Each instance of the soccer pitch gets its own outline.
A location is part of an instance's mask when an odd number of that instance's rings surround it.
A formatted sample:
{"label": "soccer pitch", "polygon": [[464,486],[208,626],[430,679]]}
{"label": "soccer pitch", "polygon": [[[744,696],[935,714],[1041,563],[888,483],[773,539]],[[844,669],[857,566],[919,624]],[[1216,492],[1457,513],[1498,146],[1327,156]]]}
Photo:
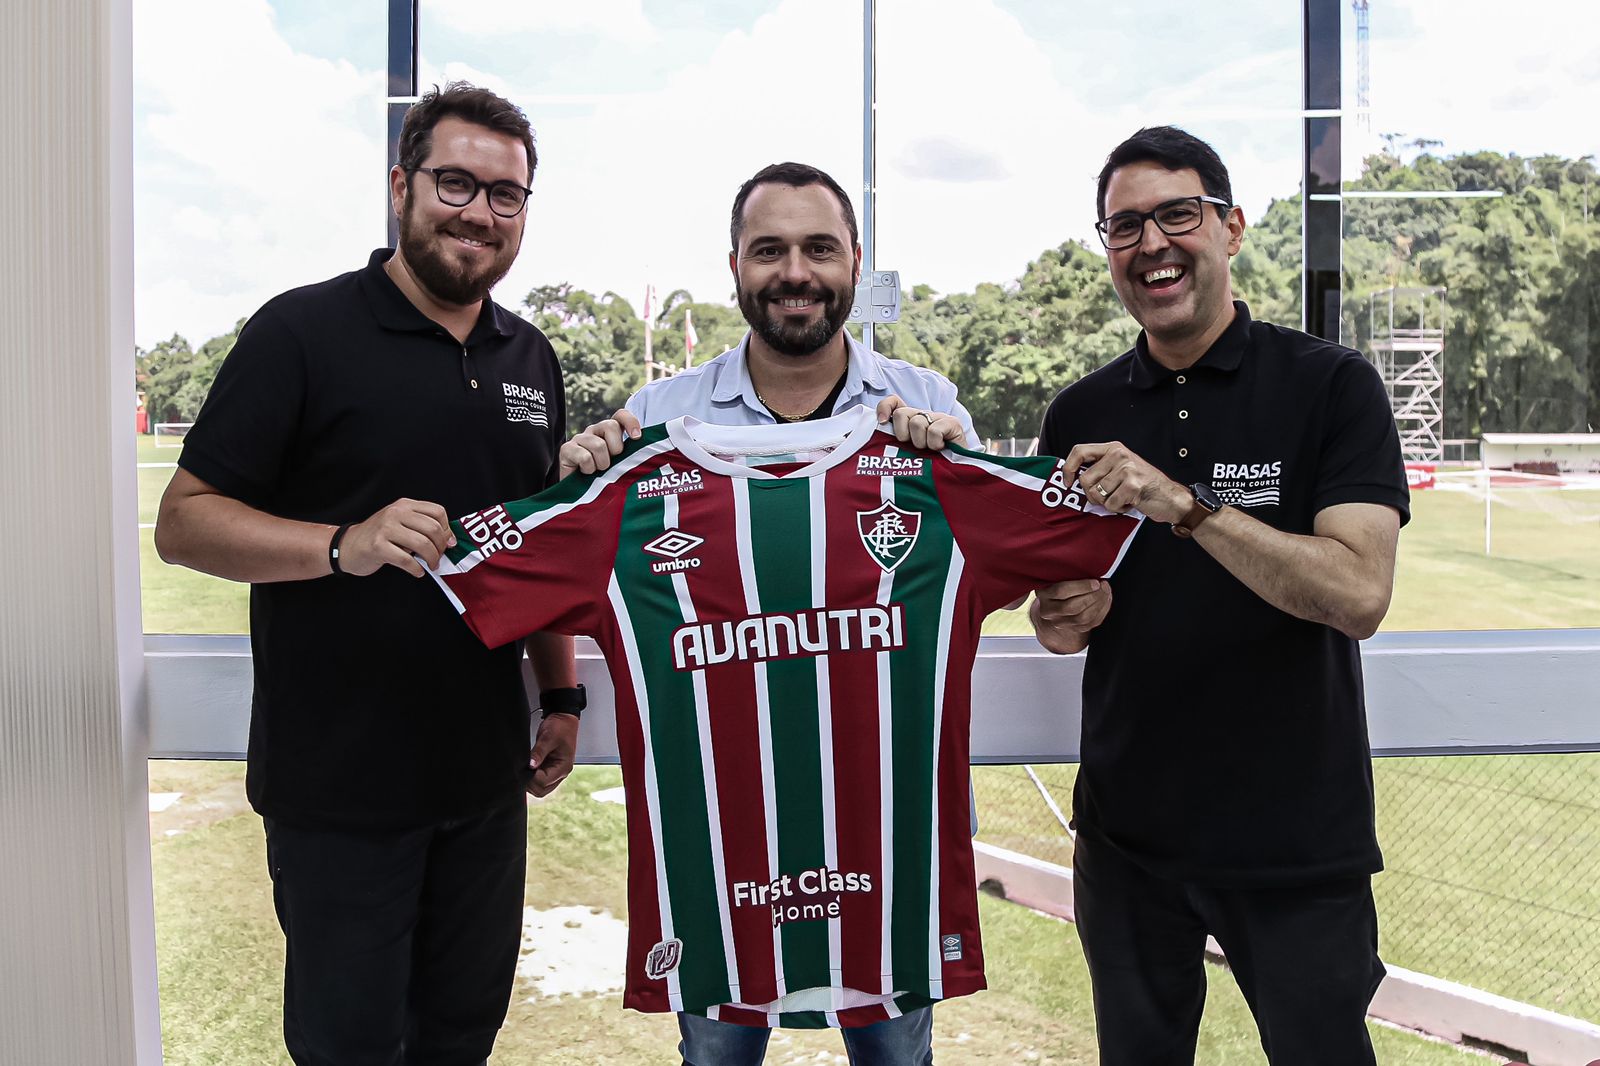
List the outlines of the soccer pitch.
{"label": "soccer pitch", "polygon": [[[1391,631],[1600,627],[1600,520],[1600,490],[1581,492],[1519,488],[1497,493],[1508,502],[1492,508],[1493,554],[1484,553],[1484,507],[1480,498],[1466,492],[1432,489],[1413,493],[1413,520],[1401,531],[1394,600],[1382,628]],[[152,530],[143,527],[141,560],[145,631],[152,633],[239,633],[247,628],[245,587],[162,564],[154,553]],[[173,471],[163,467],[142,467],[138,472],[140,524],[154,524],[158,501]],[[1025,608],[992,615],[983,628],[986,634],[1029,634]],[[155,446],[150,437],[138,437],[139,463],[173,463],[181,449]]]}

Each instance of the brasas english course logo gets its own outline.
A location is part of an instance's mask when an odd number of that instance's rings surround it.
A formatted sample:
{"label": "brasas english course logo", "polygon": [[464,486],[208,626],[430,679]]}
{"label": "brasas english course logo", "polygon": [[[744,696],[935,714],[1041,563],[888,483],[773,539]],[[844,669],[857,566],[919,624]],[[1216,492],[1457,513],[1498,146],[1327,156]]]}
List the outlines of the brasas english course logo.
{"label": "brasas english course logo", "polygon": [[529,386],[506,382],[503,387],[506,417],[509,422],[529,424],[541,428],[548,428],[549,420],[545,393],[541,390]]}

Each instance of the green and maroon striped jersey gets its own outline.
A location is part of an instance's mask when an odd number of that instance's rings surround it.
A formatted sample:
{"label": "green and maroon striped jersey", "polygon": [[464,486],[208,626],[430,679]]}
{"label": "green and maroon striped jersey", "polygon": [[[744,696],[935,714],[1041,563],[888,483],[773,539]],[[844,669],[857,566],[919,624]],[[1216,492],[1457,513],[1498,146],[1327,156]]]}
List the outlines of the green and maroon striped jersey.
{"label": "green and maroon striped jersey", "polygon": [[685,418],[645,430],[601,475],[570,477],[541,495],[464,516],[453,524],[458,541],[434,574],[469,625],[491,647],[540,629],[588,635],[602,646],[614,686],[619,748],[627,797],[629,931],[625,1005],[643,1011],[682,1010],[743,1024],[811,1027],[866,1024],[985,986],[969,828],[970,675],[982,620],[990,611],[1047,582],[1110,575],[1142,520],[1096,509],[1054,457],[999,459],[958,448],[921,452],[876,429],[872,411],[860,406],[826,421],[732,429]]}

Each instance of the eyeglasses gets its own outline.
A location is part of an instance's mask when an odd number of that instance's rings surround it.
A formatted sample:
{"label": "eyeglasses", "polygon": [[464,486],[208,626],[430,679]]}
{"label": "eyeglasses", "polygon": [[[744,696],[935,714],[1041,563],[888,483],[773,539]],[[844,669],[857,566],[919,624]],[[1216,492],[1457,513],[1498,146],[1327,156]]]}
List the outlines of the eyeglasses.
{"label": "eyeglasses", "polygon": [[434,177],[439,201],[451,207],[465,207],[474,201],[480,189],[487,189],[488,204],[493,213],[503,218],[512,218],[519,214],[525,206],[531,190],[512,181],[504,180],[486,183],[482,182],[469,172],[462,169],[413,167],[411,171],[429,174]]}
{"label": "eyeglasses", "polygon": [[1109,250],[1121,250],[1138,244],[1142,241],[1146,220],[1153,220],[1161,231],[1170,236],[1181,235],[1198,229],[1204,221],[1204,204],[1212,204],[1230,210],[1232,205],[1221,199],[1207,195],[1198,195],[1165,201],[1148,212],[1119,212],[1096,222],[1095,228],[1104,246]]}

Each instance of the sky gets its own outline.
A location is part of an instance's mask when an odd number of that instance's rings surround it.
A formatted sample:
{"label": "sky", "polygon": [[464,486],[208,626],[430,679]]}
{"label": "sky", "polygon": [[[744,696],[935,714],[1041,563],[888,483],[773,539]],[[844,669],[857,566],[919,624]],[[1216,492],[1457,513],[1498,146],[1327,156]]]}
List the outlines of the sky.
{"label": "sky", "polygon": [[[421,0],[420,52],[424,85],[460,77],[494,88],[526,109],[541,153],[522,254],[494,298],[514,308],[532,286],[565,282],[640,304],[646,283],[711,301],[729,301],[728,210],[739,183],[766,164],[791,158],[823,167],[847,189],[864,217],[862,8],[859,0],[586,0],[578,4],[535,4],[520,0]],[[875,265],[947,293],[1016,278],[1039,253],[1066,240],[1093,240],[1094,180],[1107,151],[1140,125],[1174,123],[1212,142],[1228,165],[1247,221],[1299,185],[1299,4],[1289,0],[1099,4],[1050,0],[878,0]],[[134,0],[136,341],[147,347],[176,333],[196,344],[229,328],[277,292],[357,268],[386,240],[386,0]],[[1345,120],[1346,179],[1384,132],[1443,141],[1440,150],[1600,155],[1600,124],[1572,119],[1600,112],[1600,13],[1570,0],[1527,0],[1515,26],[1566,27],[1559,32],[1520,33],[1488,0],[1371,0],[1371,134]],[[1345,12],[1345,107],[1355,107],[1354,16]]]}

